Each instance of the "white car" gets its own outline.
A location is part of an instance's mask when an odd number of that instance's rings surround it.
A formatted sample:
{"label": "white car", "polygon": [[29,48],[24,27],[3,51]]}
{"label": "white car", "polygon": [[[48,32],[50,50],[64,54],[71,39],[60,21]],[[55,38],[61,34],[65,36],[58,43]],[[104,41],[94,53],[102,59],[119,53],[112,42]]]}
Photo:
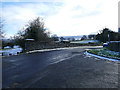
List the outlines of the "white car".
{"label": "white car", "polygon": [[103,43],[103,47],[107,47],[108,45],[108,43]]}

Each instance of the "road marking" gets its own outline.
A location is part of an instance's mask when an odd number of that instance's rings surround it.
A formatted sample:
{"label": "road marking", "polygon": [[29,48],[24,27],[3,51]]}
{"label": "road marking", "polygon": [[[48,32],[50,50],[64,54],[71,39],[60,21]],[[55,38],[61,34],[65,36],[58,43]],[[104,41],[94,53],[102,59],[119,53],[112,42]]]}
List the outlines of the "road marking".
{"label": "road marking", "polygon": [[66,57],[68,58],[61,59],[58,61],[56,61],[49,64],[55,64],[65,60],[70,59],[76,56],[80,55],[82,54],[77,54],[73,55],[70,57]]}

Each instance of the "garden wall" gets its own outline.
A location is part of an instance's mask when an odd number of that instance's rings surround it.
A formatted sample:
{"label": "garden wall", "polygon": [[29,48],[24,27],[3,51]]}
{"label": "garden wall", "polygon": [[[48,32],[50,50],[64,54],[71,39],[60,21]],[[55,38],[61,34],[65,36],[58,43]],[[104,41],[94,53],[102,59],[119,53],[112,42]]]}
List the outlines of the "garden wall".
{"label": "garden wall", "polygon": [[113,51],[119,52],[120,48],[120,41],[110,41],[108,45],[108,48]]}
{"label": "garden wall", "polygon": [[69,43],[62,43],[48,42],[27,42],[27,48],[25,49],[29,50],[42,49],[46,49],[59,48],[68,47],[69,45]]}
{"label": "garden wall", "polygon": [[96,46],[97,44],[92,43],[84,44],[76,43],[62,42],[54,43],[56,42],[37,42],[31,41],[27,41],[26,44],[26,49],[29,50],[43,49],[48,49],[57,48],[70,47],[83,46]]}

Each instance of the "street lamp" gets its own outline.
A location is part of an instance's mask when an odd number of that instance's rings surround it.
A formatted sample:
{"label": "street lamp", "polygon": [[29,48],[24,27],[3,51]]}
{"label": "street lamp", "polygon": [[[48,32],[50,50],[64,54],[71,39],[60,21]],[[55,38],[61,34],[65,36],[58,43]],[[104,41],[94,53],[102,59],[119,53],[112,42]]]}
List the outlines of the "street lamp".
{"label": "street lamp", "polygon": [[25,39],[25,50],[27,50],[27,41],[34,41],[34,39]]}

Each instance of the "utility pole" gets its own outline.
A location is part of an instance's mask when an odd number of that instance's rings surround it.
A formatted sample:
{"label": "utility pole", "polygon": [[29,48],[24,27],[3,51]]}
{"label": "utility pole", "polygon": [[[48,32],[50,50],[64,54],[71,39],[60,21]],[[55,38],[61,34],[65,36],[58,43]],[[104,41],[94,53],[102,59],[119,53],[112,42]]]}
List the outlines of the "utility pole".
{"label": "utility pole", "polygon": [[119,50],[119,58],[120,56],[120,41],[118,41],[118,44],[119,48],[118,46]]}

